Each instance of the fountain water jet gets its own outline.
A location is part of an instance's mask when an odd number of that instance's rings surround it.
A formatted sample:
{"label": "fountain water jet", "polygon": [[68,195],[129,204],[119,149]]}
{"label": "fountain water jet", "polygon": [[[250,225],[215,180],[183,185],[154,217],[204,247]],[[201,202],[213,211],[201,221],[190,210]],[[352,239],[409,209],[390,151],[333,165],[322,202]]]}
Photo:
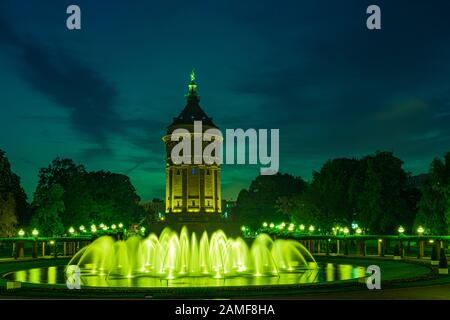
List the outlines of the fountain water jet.
{"label": "fountain water jet", "polygon": [[250,248],[242,238],[228,238],[224,232],[220,230],[213,233],[210,238],[204,231],[198,242],[195,232],[189,236],[188,230],[184,227],[179,234],[168,228],[164,229],[158,238],[154,233],[145,238],[134,236],[129,238],[125,241],[114,241],[111,237],[103,236],[78,252],[71,260],[68,265],[78,265],[83,273],[99,273],[109,277],[118,278],[140,276],[149,276],[167,279],[207,276],[217,278],[224,278],[247,275],[260,276],[271,276],[286,272],[294,272],[318,267],[314,259],[305,247],[295,240],[273,240],[266,234],[259,235],[253,242]]}

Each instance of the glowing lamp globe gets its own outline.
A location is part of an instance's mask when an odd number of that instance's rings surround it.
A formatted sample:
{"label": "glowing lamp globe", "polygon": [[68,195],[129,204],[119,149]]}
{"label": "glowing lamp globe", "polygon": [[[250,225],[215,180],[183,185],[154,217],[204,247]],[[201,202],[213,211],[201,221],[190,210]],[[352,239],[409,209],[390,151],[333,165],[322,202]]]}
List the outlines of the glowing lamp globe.
{"label": "glowing lamp globe", "polygon": [[299,227],[301,231],[304,231],[305,229],[305,227],[302,223]]}
{"label": "glowing lamp globe", "polygon": [[21,228],[18,232],[18,234],[21,238],[22,237],[25,235],[25,231],[22,229]]}
{"label": "glowing lamp globe", "polygon": [[36,237],[39,235],[39,231],[35,228],[34,230],[33,228],[32,234],[35,238]]}
{"label": "glowing lamp globe", "polygon": [[346,226],[343,230],[344,234],[346,234],[346,236],[349,232],[349,230]]}
{"label": "glowing lamp globe", "polygon": [[359,236],[362,232],[361,228],[357,228],[356,231],[356,232]]}
{"label": "glowing lamp globe", "polygon": [[112,230],[114,230],[118,227],[114,224],[112,224],[111,227]]}
{"label": "glowing lamp globe", "polygon": [[71,235],[74,234],[75,231],[73,227],[70,227],[69,230],[68,230]]}
{"label": "glowing lamp globe", "polygon": [[309,227],[309,231],[312,232],[314,232],[315,228],[313,225],[310,225]]}
{"label": "glowing lamp globe", "polygon": [[421,235],[424,233],[424,228],[421,226],[419,226],[417,230],[418,234]]}
{"label": "glowing lamp globe", "polygon": [[405,231],[405,230],[401,225],[398,229],[399,234],[403,234]]}
{"label": "glowing lamp globe", "polygon": [[84,225],[81,225],[79,228],[79,229],[81,232],[85,232],[85,228]]}
{"label": "glowing lamp globe", "polygon": [[274,223],[270,223],[269,227],[270,225],[270,228],[274,228],[275,227]]}
{"label": "glowing lamp globe", "polygon": [[265,228],[268,226],[267,222],[264,222],[263,224],[263,228],[264,226]]}
{"label": "glowing lamp globe", "polygon": [[119,228],[123,228],[123,224],[121,223],[119,223],[118,226]]}

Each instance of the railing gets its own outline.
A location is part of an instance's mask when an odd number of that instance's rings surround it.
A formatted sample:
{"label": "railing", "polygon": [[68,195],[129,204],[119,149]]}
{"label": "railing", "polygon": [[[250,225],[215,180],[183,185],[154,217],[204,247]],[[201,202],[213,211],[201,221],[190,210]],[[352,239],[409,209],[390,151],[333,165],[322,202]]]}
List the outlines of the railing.
{"label": "railing", "polygon": [[440,255],[440,249],[445,248],[450,242],[450,236],[416,235],[413,236],[405,235],[319,235],[294,232],[271,232],[267,232],[273,239],[294,239],[300,242],[313,254],[324,253],[324,254],[349,255],[349,246],[351,245],[356,248],[356,256],[366,256],[367,252],[367,243],[376,241],[377,255],[381,257],[387,255],[389,246],[392,242],[396,244],[396,248],[393,253],[394,258],[401,258],[405,256],[405,243],[409,252],[414,245],[417,249],[417,258],[421,259],[425,257],[425,248],[428,246],[435,247],[436,253],[435,259],[439,261]]}

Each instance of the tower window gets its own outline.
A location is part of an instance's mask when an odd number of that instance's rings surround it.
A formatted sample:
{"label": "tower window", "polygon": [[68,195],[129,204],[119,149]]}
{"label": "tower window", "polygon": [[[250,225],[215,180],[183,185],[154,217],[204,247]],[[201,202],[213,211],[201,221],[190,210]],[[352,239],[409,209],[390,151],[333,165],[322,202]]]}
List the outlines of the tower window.
{"label": "tower window", "polygon": [[192,201],[192,205],[194,208],[195,205],[195,201],[196,200]]}
{"label": "tower window", "polygon": [[209,168],[206,172],[207,175],[211,175],[210,174]]}
{"label": "tower window", "polygon": [[177,170],[176,175],[180,175],[180,170]]}

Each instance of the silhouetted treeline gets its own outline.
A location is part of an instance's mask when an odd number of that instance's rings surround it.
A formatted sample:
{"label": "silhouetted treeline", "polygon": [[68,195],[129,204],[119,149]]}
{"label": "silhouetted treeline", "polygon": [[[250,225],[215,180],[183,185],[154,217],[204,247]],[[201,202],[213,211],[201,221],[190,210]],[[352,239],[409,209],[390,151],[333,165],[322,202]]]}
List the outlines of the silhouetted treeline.
{"label": "silhouetted treeline", "polygon": [[258,226],[265,222],[274,222],[289,221],[306,224],[312,224],[323,230],[330,230],[333,226],[357,224],[371,234],[394,234],[400,224],[411,232],[421,225],[430,233],[439,234],[448,234],[450,224],[450,153],[446,154],[444,160],[436,159],[432,162],[429,173],[426,177],[422,175],[415,183],[410,183],[412,177],[402,169],[403,161],[396,157],[390,152],[378,152],[360,159],[333,159],[326,162],[319,171],[314,172],[311,183],[305,183],[302,179],[285,174],[270,176],[259,176],[251,184],[248,190],[242,190],[239,194],[234,212],[243,223],[253,226]]}

